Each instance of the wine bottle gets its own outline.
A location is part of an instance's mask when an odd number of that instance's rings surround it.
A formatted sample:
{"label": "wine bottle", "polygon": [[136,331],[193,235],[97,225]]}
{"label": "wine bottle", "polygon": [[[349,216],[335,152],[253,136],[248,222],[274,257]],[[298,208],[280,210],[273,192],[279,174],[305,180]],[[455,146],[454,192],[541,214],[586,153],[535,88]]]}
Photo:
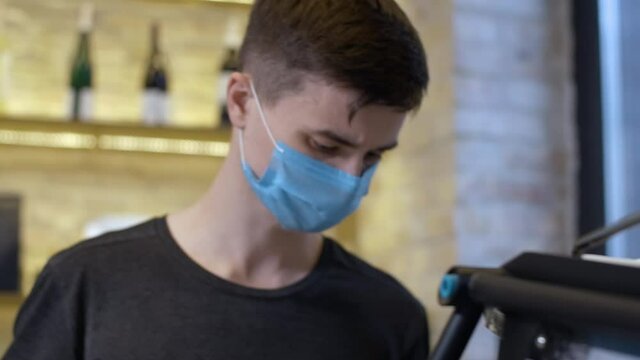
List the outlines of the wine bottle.
{"label": "wine bottle", "polygon": [[151,40],[150,55],[148,61],[146,73],[144,81],[143,107],[143,120],[146,125],[155,126],[162,126],[167,124],[169,116],[169,112],[168,79],[166,67],[166,57],[160,47],[160,25],[154,22],[151,29]]}
{"label": "wine bottle", "polygon": [[227,109],[227,86],[232,73],[238,71],[237,52],[234,48],[228,48],[226,51],[226,56],[219,74],[219,91],[218,89],[220,108],[220,127],[230,127],[230,121]]}
{"label": "wine bottle", "polygon": [[94,8],[92,4],[86,3],[81,7],[79,19],[79,40],[71,71],[68,117],[73,121],[80,121],[85,122],[91,120],[93,113],[93,101],[92,97],[93,79],[93,70],[90,53],[90,38],[93,26]]}
{"label": "wine bottle", "polygon": [[93,27],[94,9],[93,4],[86,3],[81,7],[79,19],[79,40],[71,71],[69,104],[69,118],[73,121],[90,121],[93,114],[93,96],[92,92],[93,84],[93,67],[91,62],[90,49],[90,38]]}
{"label": "wine bottle", "polygon": [[240,22],[238,18],[230,18],[226,26],[226,29],[224,37],[225,52],[221,68],[220,69],[218,79],[218,91],[217,89],[219,109],[218,115],[220,127],[230,127],[230,121],[227,109],[227,86],[232,73],[239,70],[239,65],[237,51],[242,41],[242,34]]}

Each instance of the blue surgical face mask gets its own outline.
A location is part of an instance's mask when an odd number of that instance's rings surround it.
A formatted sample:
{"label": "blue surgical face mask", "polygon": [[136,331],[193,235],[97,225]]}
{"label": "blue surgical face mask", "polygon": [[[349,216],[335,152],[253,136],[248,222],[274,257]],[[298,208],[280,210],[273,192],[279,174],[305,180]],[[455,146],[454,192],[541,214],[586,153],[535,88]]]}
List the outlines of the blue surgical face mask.
{"label": "blue surgical face mask", "polygon": [[335,226],[358,208],[362,198],[367,194],[371,179],[378,165],[371,166],[360,176],[354,176],[300,152],[275,139],[269,127],[262,107],[252,82],[251,87],[263,125],[275,147],[267,169],[262,178],[258,178],[246,161],[244,150],[243,130],[240,130],[240,146],[242,167],[245,177],[257,196],[265,206],[277,219],[284,229],[306,232],[319,232]]}

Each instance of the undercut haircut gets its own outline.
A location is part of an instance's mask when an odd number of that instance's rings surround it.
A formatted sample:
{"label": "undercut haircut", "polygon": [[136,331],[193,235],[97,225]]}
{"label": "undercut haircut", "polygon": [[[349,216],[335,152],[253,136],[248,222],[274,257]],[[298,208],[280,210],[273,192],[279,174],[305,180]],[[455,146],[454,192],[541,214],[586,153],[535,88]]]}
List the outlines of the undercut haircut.
{"label": "undercut haircut", "polygon": [[396,108],[400,111],[412,111],[419,108],[427,88],[429,80],[426,55],[418,33],[397,3],[392,0],[256,0],[252,9],[247,30],[239,55],[241,71],[249,73],[265,104],[273,105],[284,96],[301,91],[305,80],[315,78],[330,84],[356,91],[359,95],[357,102],[352,105],[352,116],[363,106],[374,104]]}

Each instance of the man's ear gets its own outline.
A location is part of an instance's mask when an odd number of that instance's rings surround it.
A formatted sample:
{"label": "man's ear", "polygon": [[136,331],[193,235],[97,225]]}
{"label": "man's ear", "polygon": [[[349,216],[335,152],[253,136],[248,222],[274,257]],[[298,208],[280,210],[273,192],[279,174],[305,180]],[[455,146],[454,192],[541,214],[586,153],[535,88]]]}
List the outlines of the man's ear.
{"label": "man's ear", "polygon": [[232,126],[238,128],[244,129],[247,117],[247,105],[248,101],[251,97],[251,91],[249,83],[249,77],[239,72],[233,72],[227,85],[227,109]]}

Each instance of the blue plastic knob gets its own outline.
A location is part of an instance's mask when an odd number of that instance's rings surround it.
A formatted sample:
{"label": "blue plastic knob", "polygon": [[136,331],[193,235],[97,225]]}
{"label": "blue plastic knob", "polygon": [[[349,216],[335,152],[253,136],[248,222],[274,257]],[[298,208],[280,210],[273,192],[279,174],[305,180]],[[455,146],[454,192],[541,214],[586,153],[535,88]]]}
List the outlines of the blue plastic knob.
{"label": "blue plastic knob", "polygon": [[441,299],[447,301],[451,301],[455,297],[458,290],[459,285],[460,281],[459,276],[454,274],[449,274],[444,276],[440,286],[439,294]]}

